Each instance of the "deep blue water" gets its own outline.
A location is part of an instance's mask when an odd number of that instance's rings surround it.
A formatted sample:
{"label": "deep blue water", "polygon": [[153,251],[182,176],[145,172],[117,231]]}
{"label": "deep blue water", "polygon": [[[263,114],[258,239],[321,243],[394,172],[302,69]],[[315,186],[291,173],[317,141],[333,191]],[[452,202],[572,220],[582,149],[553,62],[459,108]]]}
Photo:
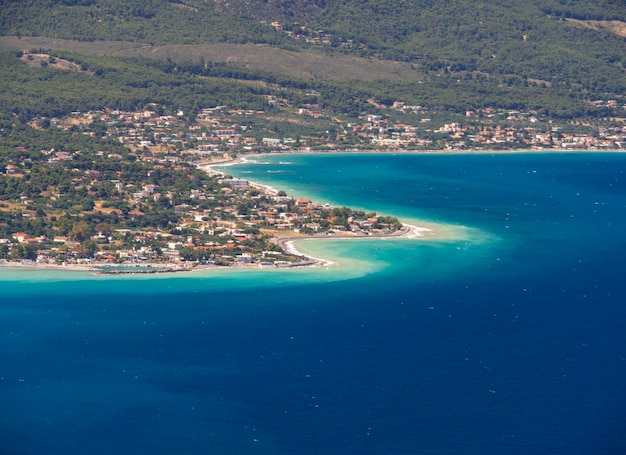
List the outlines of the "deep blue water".
{"label": "deep blue water", "polygon": [[257,163],[230,168],[231,173],[319,201],[374,210],[416,223],[423,221],[445,236],[428,240],[303,242],[315,255],[332,255],[340,264],[325,270],[229,272],[188,276],[96,277],[81,274],[0,270],[0,454],[347,454],[485,453],[618,454],[626,453],[626,154],[403,155],[348,155],[260,156]]}

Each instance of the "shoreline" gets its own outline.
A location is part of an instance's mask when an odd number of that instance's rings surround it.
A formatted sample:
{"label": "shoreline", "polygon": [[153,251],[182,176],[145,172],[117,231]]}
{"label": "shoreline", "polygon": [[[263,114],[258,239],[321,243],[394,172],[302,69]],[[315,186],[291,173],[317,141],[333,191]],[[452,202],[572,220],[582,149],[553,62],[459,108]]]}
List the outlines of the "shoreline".
{"label": "shoreline", "polygon": [[23,269],[47,271],[76,272],[83,272],[99,276],[126,275],[169,274],[183,272],[194,272],[212,270],[249,270],[275,268],[280,269],[289,269],[309,267],[329,267],[339,264],[335,261],[328,259],[316,257],[298,250],[295,242],[315,240],[356,240],[419,239],[433,233],[432,229],[418,226],[411,224],[403,223],[400,229],[391,233],[366,234],[326,234],[303,236],[293,236],[275,237],[271,241],[280,246],[284,251],[302,258],[300,261],[267,267],[257,264],[225,266],[208,265],[184,266],[173,264],[153,263],[131,264],[121,264],[117,265],[108,263],[76,264],[58,264],[1,260],[0,269]]}
{"label": "shoreline", "polygon": [[[177,263],[157,263],[125,264],[98,263],[80,264],[62,264],[40,263],[32,261],[0,261],[0,270],[4,268],[57,271],[66,272],[83,272],[95,275],[122,275],[170,274],[174,273],[213,270],[246,270],[276,268],[326,267],[337,265],[335,261],[310,255],[298,250],[296,242],[307,240],[323,240],[422,239],[427,236],[432,237],[437,236],[434,229],[402,222],[402,227],[395,232],[362,234],[352,233],[332,233],[308,235],[277,236],[270,240],[280,246],[285,252],[301,257],[303,261],[265,266],[256,263],[226,266],[222,266],[198,264],[194,266]],[[248,153],[232,158],[199,163],[196,167],[212,175],[227,175],[224,171],[213,169],[218,166],[226,167],[244,163],[255,163],[252,158],[275,155],[340,154],[450,154],[539,153],[560,153],[564,151],[528,150],[486,150],[462,151],[442,151],[434,150],[424,151],[402,150],[387,151],[371,150],[327,150],[301,151],[293,150],[259,153]],[[249,185],[274,196],[279,190],[271,186],[249,181]]]}
{"label": "shoreline", "polygon": [[[298,250],[296,242],[307,240],[412,239],[438,236],[434,229],[406,223],[402,223],[402,227],[398,230],[390,233],[358,234],[353,233],[279,236],[270,239],[286,252],[302,258],[302,261],[269,266],[258,264],[237,264],[229,266],[222,266],[198,264],[194,266],[177,263],[152,263],[130,264],[94,263],[86,264],[57,264],[4,260],[0,261],[0,269],[22,269],[70,272],[83,272],[95,275],[126,275],[169,274],[183,272],[229,270],[247,270],[277,268],[327,267],[337,265],[335,261],[310,255]],[[356,149],[300,150],[290,149],[282,151],[256,152],[245,153],[233,158],[198,163],[197,167],[211,175],[227,175],[226,172],[214,169],[214,167],[227,167],[244,163],[254,163],[255,159],[265,156],[282,155],[349,154],[387,154],[394,155],[399,154],[418,155],[425,154],[450,155],[536,154],[624,153],[624,150],[608,150],[500,149],[444,150],[368,150]],[[269,185],[249,181],[249,185],[272,196],[280,191]]]}
{"label": "shoreline", "polygon": [[[210,175],[218,175],[223,176],[227,173],[213,169],[213,166],[225,166],[223,167],[233,166],[239,164],[249,163],[252,161],[240,156],[226,160],[221,160],[213,162],[203,163],[198,164],[197,167]],[[266,192],[271,195],[275,195],[280,191],[275,188],[268,185],[261,184],[256,182],[248,181],[250,186]],[[260,154],[255,156],[262,156]]]}
{"label": "shoreline", "polygon": [[[203,264],[189,265],[182,263],[169,263],[113,264],[109,263],[63,264],[40,263],[32,261],[0,261],[0,269],[22,269],[70,272],[83,272],[98,276],[117,275],[126,275],[169,274],[183,272],[190,272],[226,270],[248,270],[277,268],[286,269],[313,267],[327,267],[338,265],[337,261],[316,257],[298,250],[296,243],[305,240],[379,240],[420,239],[437,236],[435,229],[402,222],[402,227],[395,231],[387,233],[329,233],[310,235],[293,235],[272,237],[271,241],[280,246],[285,252],[301,257],[302,261],[281,263],[268,266],[259,263],[249,264],[237,264],[228,266],[208,265]],[[249,158],[274,155],[327,154],[338,154],[342,153],[353,154],[395,154],[399,153],[414,154],[432,153],[443,154],[451,154],[444,151],[418,151],[400,150],[387,152],[375,150],[339,150],[305,151],[289,150],[287,151],[260,153],[248,153],[232,158],[199,163],[197,167],[211,175],[227,175],[226,172],[214,169],[214,167],[221,166],[227,167],[243,163],[254,163],[254,159]],[[249,185],[274,196],[279,190],[271,186],[249,181]],[[493,153],[480,150],[479,153]],[[508,150],[501,153],[512,153]],[[521,150],[517,153],[528,151]]]}
{"label": "shoreline", "polygon": [[[351,240],[374,239],[415,239],[422,238],[428,233],[434,233],[432,229],[402,222],[402,227],[398,230],[390,233],[358,234],[351,233],[341,234],[329,234],[282,236],[276,237],[270,240],[281,247],[286,252],[306,259],[301,262],[296,262],[284,267],[292,268],[305,266],[314,267],[325,267],[336,265],[336,262],[328,259],[320,258],[306,254],[297,249],[295,243],[299,241],[312,240]],[[254,163],[254,160],[246,159],[250,155],[257,157],[288,154],[293,155],[324,153],[387,153],[389,152],[363,151],[344,152],[340,151],[319,151],[301,152],[293,150],[285,152],[274,152],[255,154],[247,154],[226,160],[222,160],[212,163],[204,163],[198,166],[200,168],[211,174],[225,175],[224,172],[213,169],[213,166],[231,166],[246,163]],[[249,181],[249,185],[275,195],[279,191],[271,186]]]}
{"label": "shoreline", "polygon": [[302,241],[319,240],[371,240],[378,239],[382,240],[391,239],[413,239],[424,238],[428,233],[432,233],[433,229],[418,226],[411,224],[403,223],[401,228],[397,231],[387,234],[353,235],[343,235],[339,234],[331,235],[322,234],[318,235],[308,236],[276,237],[273,241],[286,251],[292,254],[306,258],[306,260],[312,262],[314,266],[328,266],[335,265],[338,263],[328,259],[320,258],[304,253],[297,249],[296,242]]}
{"label": "shoreline", "polygon": [[[279,155],[298,155],[339,154],[356,155],[361,154],[365,155],[369,154],[390,155],[445,155],[449,156],[460,155],[492,155],[523,154],[535,155],[542,154],[548,155],[553,154],[619,154],[626,153],[626,148],[622,149],[605,150],[595,149],[548,149],[529,148],[525,149],[477,149],[455,150],[437,150],[433,149],[421,150],[396,149],[390,150],[340,149],[301,150],[292,149],[256,152],[243,152],[235,158],[231,158],[201,163],[197,165],[208,172],[218,174],[225,174],[223,172],[212,169],[213,166],[222,166],[226,167],[246,163],[254,163],[254,158],[259,157]],[[276,191],[274,188],[266,185],[258,185],[270,189]]]}
{"label": "shoreline", "polygon": [[[208,265],[184,266],[175,264],[155,263],[127,264],[96,263],[86,264],[57,264],[22,261],[15,261],[1,260],[0,269],[4,268],[77,272],[84,272],[96,275],[134,275],[158,274],[212,270],[249,270],[266,268],[258,264],[224,266]],[[339,264],[333,260],[312,256],[297,249],[296,242],[312,240],[351,240],[419,239],[433,233],[433,229],[422,227],[407,223],[403,223],[400,229],[390,233],[366,234],[324,234],[300,236],[299,235],[275,237],[270,241],[280,246],[285,252],[304,258],[300,261],[273,267],[275,268],[326,267]]]}

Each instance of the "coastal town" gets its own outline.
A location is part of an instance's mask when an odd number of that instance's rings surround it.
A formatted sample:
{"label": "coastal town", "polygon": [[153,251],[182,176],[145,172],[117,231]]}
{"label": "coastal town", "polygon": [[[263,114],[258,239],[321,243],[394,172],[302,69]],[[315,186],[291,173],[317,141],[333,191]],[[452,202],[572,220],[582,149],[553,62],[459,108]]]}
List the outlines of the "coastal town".
{"label": "coastal town", "polygon": [[[210,152],[200,149],[177,151],[175,141],[162,148],[145,142],[146,128],[151,127],[159,138],[160,130],[184,128],[176,118],[165,116],[153,119],[150,112],[135,113],[110,113],[119,119],[127,115],[137,119],[155,120],[154,126],[135,121],[117,140],[130,147],[114,151],[62,150],[51,149],[34,152],[19,147],[13,157],[5,157],[0,182],[4,199],[0,205],[0,259],[4,264],[89,269],[104,273],[168,272],[210,267],[291,267],[317,264],[317,260],[303,256],[287,243],[292,237],[350,237],[400,235],[409,232],[396,218],[317,203],[302,197],[296,198],[214,170],[208,166],[228,163],[233,158],[226,152]],[[101,113],[70,117],[91,128],[112,117]],[[35,179],[59,171],[67,178],[43,183]],[[171,137],[178,137],[180,131],[172,131]]]}
{"label": "coastal town", "polygon": [[[52,130],[75,137],[105,139],[120,145],[113,150],[83,150],[75,148],[55,148],[32,150],[16,147],[16,154],[2,158],[0,173],[3,199],[0,203],[0,260],[7,264],[70,266],[85,266],[112,273],[188,270],[198,267],[240,266],[275,267],[310,265],[315,262],[285,245],[285,240],[294,237],[346,237],[398,235],[406,230],[396,218],[322,204],[294,195],[274,191],[215,170],[211,166],[262,153],[370,150],[377,151],[426,151],[455,152],[467,150],[516,149],[548,151],[569,150],[623,150],[626,128],[616,120],[609,125],[587,126],[585,134],[572,132],[572,125],[559,125],[541,118],[539,113],[492,109],[471,110],[451,121],[422,107],[396,101],[386,110],[378,106],[377,114],[362,114],[356,122],[329,115],[314,103],[286,107],[279,99],[268,97],[268,106],[277,106],[284,115],[220,106],[201,109],[192,119],[185,111],[168,113],[156,104],[139,111],[106,110],[74,113],[65,117],[32,119],[32,129]],[[280,134],[276,123],[306,126],[309,134]],[[35,179],[52,170],[64,170],[57,181],[42,183]],[[592,105],[616,107],[612,101],[592,101]]]}
{"label": "coastal town", "polygon": [[[292,238],[382,236],[407,234],[410,230],[394,218],[316,203],[304,198],[293,199],[282,192],[276,192],[247,181],[209,170],[208,179],[216,183],[216,188],[191,189],[187,197],[196,204],[180,204],[173,207],[180,220],[172,229],[115,229],[110,223],[99,222],[91,235],[87,223],[75,223],[68,235],[56,235],[52,238],[42,235],[34,237],[25,232],[15,232],[8,238],[0,238],[0,254],[9,263],[16,260],[23,265],[87,266],[103,273],[158,272],[188,270],[196,267],[225,266],[290,267],[317,264],[317,260],[303,256],[287,243]],[[117,189],[115,197],[128,202],[134,209],[135,215],[142,213],[136,209],[148,200],[155,202],[172,199],[172,193],[162,194],[158,185],[144,185],[140,190],[117,179],[112,182]],[[123,216],[123,211],[107,207],[99,200],[93,210],[115,218]],[[24,208],[21,215],[33,219],[37,217],[37,212]],[[89,185],[98,186],[98,181],[91,172]],[[23,204],[28,207],[34,201],[24,200]]]}
{"label": "coastal town", "polygon": [[[606,119],[584,125],[572,122],[559,123],[544,118],[536,111],[525,112],[491,108],[466,111],[463,116],[442,115],[426,108],[396,101],[382,114],[362,114],[357,121],[326,113],[315,103],[305,103],[297,107],[286,106],[274,97],[268,95],[268,105],[278,107],[284,114],[278,117],[265,111],[255,111],[219,106],[203,109],[190,122],[185,112],[178,112],[173,115],[164,115],[158,106],[138,112],[111,110],[77,113],[65,118],[39,119],[60,128],[93,134],[95,126],[108,136],[117,138],[121,143],[136,150],[143,160],[158,154],[176,153],[176,157],[186,156],[187,160],[205,160],[227,153],[231,156],[254,152],[301,151],[360,149],[386,151],[390,150],[441,151],[528,149],[533,150],[626,150],[626,105],[618,106],[615,100],[589,100],[588,105],[600,108],[622,109],[625,118]],[[306,127],[308,134],[280,134],[282,124]],[[377,112],[385,107],[371,101]]]}

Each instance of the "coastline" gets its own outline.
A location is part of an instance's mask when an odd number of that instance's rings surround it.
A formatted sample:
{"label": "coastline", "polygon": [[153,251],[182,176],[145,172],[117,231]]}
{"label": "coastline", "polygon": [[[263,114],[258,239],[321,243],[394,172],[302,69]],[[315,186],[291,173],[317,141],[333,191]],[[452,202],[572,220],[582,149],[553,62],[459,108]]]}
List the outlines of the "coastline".
{"label": "coastline", "polygon": [[[249,157],[259,157],[279,155],[307,155],[330,154],[345,154],[356,155],[360,154],[399,155],[482,155],[521,154],[538,155],[543,154],[547,155],[554,154],[621,154],[626,153],[626,148],[622,149],[557,149],[532,148],[510,149],[486,149],[478,148],[474,149],[454,150],[424,149],[426,150],[392,149],[385,150],[379,149],[356,149],[349,148],[345,149],[329,149],[303,150],[291,149],[257,152],[245,152],[234,158],[201,163],[200,166],[210,168],[214,166],[230,166],[245,163],[254,162],[254,159],[249,159]],[[222,174],[221,172],[213,170],[213,172]]]}
{"label": "coastline", "polygon": [[[10,261],[2,260],[0,264],[0,268],[77,272],[83,272],[95,275],[130,275],[161,274],[213,270],[244,269],[248,270],[262,268],[259,264],[246,265],[233,265],[228,267],[212,265],[201,265],[193,266],[157,263],[127,264],[94,263],[86,264],[56,264],[20,261]],[[271,240],[288,253],[302,257],[301,261],[275,266],[279,268],[327,267],[339,264],[332,260],[313,256],[298,250],[296,243],[300,241],[321,240],[333,240],[412,239],[419,239],[434,233],[432,229],[418,226],[411,224],[403,223],[402,228],[397,231],[386,234],[372,234],[368,235],[358,234],[351,235],[337,234],[325,234],[306,236],[297,235],[276,237]]]}
{"label": "coastline", "polygon": [[[260,264],[237,264],[229,266],[224,266],[197,264],[191,265],[183,262],[177,263],[154,263],[150,262],[125,264],[112,264],[108,262],[98,263],[91,262],[82,264],[70,263],[56,264],[22,260],[18,261],[1,260],[0,269],[22,269],[88,273],[92,275],[123,275],[168,274],[182,272],[236,269],[243,270],[262,269],[267,267]],[[437,235],[433,229],[406,223],[402,223],[402,227],[396,231],[387,233],[330,233],[311,235],[300,235],[296,233],[292,235],[274,237],[271,241],[278,245],[286,252],[302,258],[300,261],[274,265],[275,268],[327,267],[337,265],[335,261],[306,254],[297,248],[297,242],[307,240],[404,239],[420,239],[426,236],[432,237]],[[225,172],[213,168],[217,166],[231,166],[243,163],[255,162],[249,156],[259,157],[267,155],[286,154],[350,153],[423,153],[425,152],[401,151],[388,152],[356,150],[350,151],[309,151],[305,152],[294,150],[289,151],[238,156],[239,157],[199,163],[198,168],[212,175],[225,175]],[[249,182],[250,186],[258,189],[270,195],[274,195],[280,191],[275,188],[255,182]]]}
{"label": "coastline", "polygon": [[[380,234],[367,234],[369,235],[351,233],[339,234],[327,234],[280,236],[273,238],[272,242],[278,245],[285,251],[291,254],[302,257],[303,261],[293,263],[287,267],[291,268],[298,267],[325,267],[336,265],[335,261],[306,254],[297,249],[296,242],[315,240],[347,240],[370,239],[418,239],[430,235],[434,235],[433,229],[406,223],[402,223],[402,227],[398,230],[390,233]],[[248,154],[231,159],[202,164],[198,167],[211,174],[225,175],[224,172],[214,169],[213,166],[222,166],[226,167],[246,163],[253,163],[254,160],[247,159]],[[302,152],[294,150],[284,152],[253,154],[257,157],[288,154],[293,155],[327,153],[331,154],[336,153],[387,153],[389,152],[367,151],[312,151]],[[279,191],[271,186],[249,181],[249,185],[271,194],[275,194]]]}
{"label": "coastline", "polygon": [[[340,234],[328,235],[324,234],[308,236],[304,236],[276,237],[273,241],[286,251],[292,254],[305,258],[305,262],[310,262],[309,266],[327,266],[336,265],[336,262],[328,259],[320,258],[304,253],[297,248],[296,242],[316,240],[369,240],[378,239],[382,240],[389,239],[417,239],[425,237],[429,233],[433,233],[432,229],[411,224],[403,223],[402,228],[397,231],[388,234],[352,235],[344,235]],[[302,263],[295,263],[296,265],[299,264],[305,265]]]}
{"label": "coastline", "polygon": [[[83,272],[98,275],[131,274],[169,273],[192,270],[191,268],[178,266],[174,264],[153,263],[139,264],[135,265],[123,264],[116,265],[109,263],[71,264],[59,264],[45,263],[30,261],[14,261],[2,260],[0,263],[0,268],[42,270],[53,271],[76,272]],[[110,267],[111,271],[104,271],[102,270]],[[117,267],[118,271],[113,270]]]}
{"label": "coastline", "polygon": [[[176,263],[113,264],[109,263],[65,264],[40,263],[31,261],[13,261],[1,260],[0,269],[5,268],[89,273],[93,275],[166,274],[197,271],[218,270],[251,270],[266,267],[261,264],[237,264],[225,267],[213,265]],[[227,175],[224,171],[216,170],[215,167],[227,167],[244,163],[254,163],[255,158],[278,155],[357,154],[409,154],[416,155],[427,154],[450,155],[477,154],[487,155],[496,154],[557,154],[566,153],[570,154],[591,153],[623,153],[622,150],[605,151],[601,150],[566,150],[520,149],[491,150],[481,149],[457,151],[427,150],[422,151],[406,150],[387,151],[354,149],[334,150],[309,150],[305,151],[290,149],[290,150],[261,153],[246,153],[233,158],[198,163],[198,168],[212,175]],[[338,264],[334,261],[305,254],[297,248],[298,241],[311,240],[400,239],[419,239],[427,236],[433,238],[442,234],[433,229],[402,222],[402,229],[389,233],[370,234],[342,233],[307,235],[298,234],[274,237],[272,241],[278,245],[286,252],[301,257],[301,261],[276,265],[275,268],[327,267]],[[272,196],[280,191],[272,186],[250,181],[249,185]]]}

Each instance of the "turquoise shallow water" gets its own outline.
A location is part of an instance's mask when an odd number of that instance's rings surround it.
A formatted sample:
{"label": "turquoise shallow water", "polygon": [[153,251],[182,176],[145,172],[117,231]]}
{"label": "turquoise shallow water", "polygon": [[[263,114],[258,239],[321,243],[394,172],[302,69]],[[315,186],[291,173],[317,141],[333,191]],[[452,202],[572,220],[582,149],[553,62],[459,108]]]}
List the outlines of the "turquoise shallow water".
{"label": "turquoise shallow water", "polygon": [[619,154],[430,155],[323,154],[258,157],[254,163],[228,168],[231,173],[322,202],[374,210],[433,228],[438,237],[413,240],[303,241],[297,247],[315,256],[332,258],[338,265],[321,269],[230,271],[166,275],[98,277],[88,274],[0,269],[0,454],[82,453],[368,454],[459,453],[623,453],[626,446],[626,316],[625,299],[626,156]]}

